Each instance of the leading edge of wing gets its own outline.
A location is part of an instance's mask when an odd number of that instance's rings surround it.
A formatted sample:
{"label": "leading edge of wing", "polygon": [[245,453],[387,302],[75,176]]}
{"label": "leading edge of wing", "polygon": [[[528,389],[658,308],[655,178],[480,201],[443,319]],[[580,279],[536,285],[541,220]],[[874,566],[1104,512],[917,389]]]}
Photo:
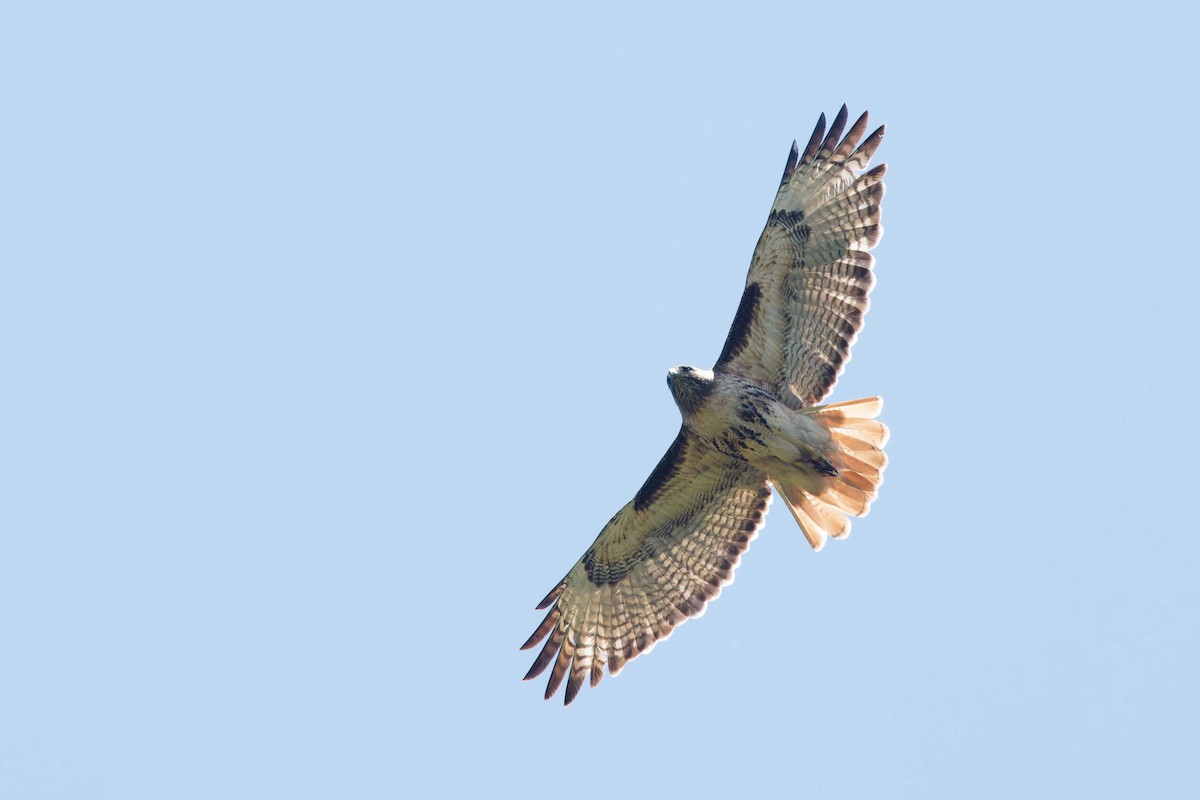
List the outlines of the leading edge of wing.
{"label": "leading edge of wing", "polygon": [[847,131],[848,109],[843,105],[828,130],[823,113],[803,150],[793,143],[767,223],[756,245],[741,300],[715,368],[731,371],[756,381],[786,397],[790,388],[804,405],[817,402],[829,393],[846,363],[868,306],[867,297],[874,283],[873,260],[869,252],[883,231],[879,223],[885,164],[864,172],[886,131],[883,125],[864,138],[869,116],[864,112]]}
{"label": "leading edge of wing", "polygon": [[567,575],[537,607],[549,612],[521,649],[529,649],[546,640],[524,680],[531,680],[552,666],[544,697],[551,698],[565,681],[564,705],[574,701],[586,677],[593,687],[599,684],[606,670],[615,676],[629,660],[649,651],[686,620],[699,615],[732,579],[738,562],[764,522],[772,494],[766,476],[706,448],[682,430],[636,496],[617,513]]}

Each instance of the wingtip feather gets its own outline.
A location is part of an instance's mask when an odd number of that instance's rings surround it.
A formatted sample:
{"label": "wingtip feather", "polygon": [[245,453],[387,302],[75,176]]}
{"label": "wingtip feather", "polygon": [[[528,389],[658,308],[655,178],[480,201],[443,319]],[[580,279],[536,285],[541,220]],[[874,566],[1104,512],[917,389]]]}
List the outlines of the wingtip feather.
{"label": "wingtip feather", "polygon": [[785,185],[790,179],[796,168],[799,158],[800,153],[797,140],[793,140],[780,183],[781,186]]}
{"label": "wingtip feather", "polygon": [[848,108],[846,104],[843,104],[834,119],[819,149],[817,157],[823,159],[828,159],[833,153],[838,144],[848,118]]}
{"label": "wingtip feather", "polygon": [[565,634],[561,629],[556,629],[548,640],[523,679],[527,681],[535,678],[541,674],[559,651],[559,647],[563,642]]}
{"label": "wingtip feather", "polygon": [[812,162],[816,154],[825,133],[826,121],[825,114],[822,112],[806,146],[800,159],[800,164],[805,165]]}
{"label": "wingtip feather", "polygon": [[558,609],[551,609],[549,612],[533,633],[519,649],[523,651],[530,649],[543,639],[554,627],[558,621],[559,615]]}
{"label": "wingtip feather", "polygon": [[565,589],[566,583],[564,580],[551,590],[546,596],[535,608],[535,610],[544,610],[560,596]]}

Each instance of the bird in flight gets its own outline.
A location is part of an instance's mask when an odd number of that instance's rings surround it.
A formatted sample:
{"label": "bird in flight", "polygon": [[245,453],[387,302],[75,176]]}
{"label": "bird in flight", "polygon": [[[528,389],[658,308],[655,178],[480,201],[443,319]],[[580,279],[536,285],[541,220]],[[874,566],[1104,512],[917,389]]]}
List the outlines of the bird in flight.
{"label": "bird in flight", "polygon": [[884,134],[884,126],[864,137],[869,116],[865,112],[846,132],[847,108],[843,106],[827,132],[823,113],[803,151],[793,143],[770,214],[753,254],[746,284],[724,347],[712,369],[679,366],[668,371],[667,383],[683,418],[679,434],[633,499],[615,514],[585,553],[536,608],[549,612],[521,649],[545,643],[524,679],[531,680],[551,667],[545,698],[553,697],[565,679],[564,705],[573,702],[586,678],[594,688],[607,670],[615,676],[628,661],[646,652],[718,595],[763,523],[774,487],[815,551],[850,532],[850,516],[865,516],[882,480],[888,429],[877,419],[883,399],[874,397],[821,405],[840,375],[863,321],[874,282],[872,249],[881,237],[880,213],[886,164],[866,169]]}

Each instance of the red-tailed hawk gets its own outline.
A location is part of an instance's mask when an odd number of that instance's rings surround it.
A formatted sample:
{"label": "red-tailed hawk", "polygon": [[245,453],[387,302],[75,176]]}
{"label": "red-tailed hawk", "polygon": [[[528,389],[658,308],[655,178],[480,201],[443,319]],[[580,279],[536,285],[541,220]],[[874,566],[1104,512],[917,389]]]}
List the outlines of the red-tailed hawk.
{"label": "red-tailed hawk", "polygon": [[522,650],[546,641],[525,679],[533,679],[553,664],[544,696],[549,700],[566,678],[565,705],[573,701],[586,678],[596,687],[607,668],[615,676],[630,659],[647,652],[687,618],[698,615],[731,579],[741,556],[762,526],[774,485],[814,550],[850,532],[848,515],[865,516],[881,482],[888,429],[876,419],[883,402],[877,397],[820,406],[840,375],[862,323],[874,281],[872,249],[881,237],[880,214],[886,164],[865,170],[885,131],[882,126],[863,139],[868,117],[865,112],[842,138],[848,115],[844,105],[826,134],[823,113],[803,152],[793,143],[776,198],[753,255],[744,292],[722,352],[711,370],[682,366],[669,371],[667,381],[684,420],[677,437],[634,498],[613,517],[578,562],[537,608],[550,610]]}

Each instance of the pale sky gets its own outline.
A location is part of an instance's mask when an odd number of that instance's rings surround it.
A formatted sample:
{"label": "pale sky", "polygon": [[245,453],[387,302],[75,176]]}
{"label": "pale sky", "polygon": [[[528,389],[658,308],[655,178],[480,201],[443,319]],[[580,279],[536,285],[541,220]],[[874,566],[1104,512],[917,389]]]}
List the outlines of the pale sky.
{"label": "pale sky", "polygon": [[[0,798],[645,797],[967,798],[1184,796],[1196,783],[1200,538],[1190,504],[1200,479],[1193,405],[1200,375],[1196,217],[1195,13],[1152,2],[1113,8],[1013,3],[981,9],[896,4],[483,4],[57,4],[0,12],[0,76],[6,117],[0,159],[0,356],[8,401],[0,428]],[[879,500],[849,538],[814,554],[780,502],[721,598],[662,645],[565,709],[520,680],[534,656],[517,650],[543,616],[533,608],[647,477],[679,428],[665,373],[674,364],[712,365],[721,348],[790,145],[843,103],[889,128],[875,160],[890,163],[873,305],[834,400],[883,394],[891,460]]]}

